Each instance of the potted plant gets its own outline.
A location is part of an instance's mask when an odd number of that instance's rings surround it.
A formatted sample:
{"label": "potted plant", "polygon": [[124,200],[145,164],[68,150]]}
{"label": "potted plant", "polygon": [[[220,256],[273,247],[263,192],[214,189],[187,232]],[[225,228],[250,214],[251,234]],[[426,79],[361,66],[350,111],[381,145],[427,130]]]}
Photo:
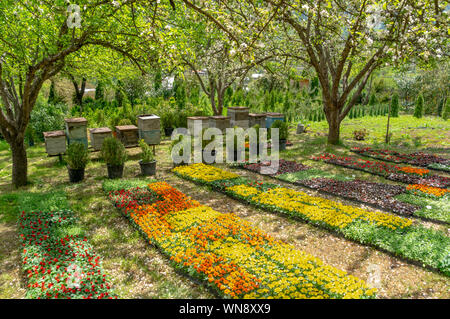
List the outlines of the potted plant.
{"label": "potted plant", "polygon": [[101,156],[105,161],[107,165],[108,173],[108,177],[111,179],[116,178],[120,178],[123,176],[123,172],[124,164],[127,158],[127,154],[126,150],[124,146],[121,142],[116,139],[112,137],[109,137],[104,139],[101,150]]}
{"label": "potted plant", "polygon": [[[240,155],[242,152],[242,150],[238,150],[238,138],[236,134],[232,134],[234,135],[233,141],[227,140],[227,144],[229,143],[233,143],[234,145],[234,149],[232,157],[235,162],[237,161],[240,156]],[[238,127],[236,126],[232,129],[236,130]],[[228,156],[229,157],[231,157],[231,151]]]}
{"label": "potted plant", "polygon": [[272,128],[278,128],[279,130],[279,150],[282,151],[286,149],[286,143],[288,136],[289,132],[288,131],[288,125],[287,123],[280,120],[275,120],[271,127]]}
{"label": "potted plant", "polygon": [[153,152],[148,144],[142,139],[140,140],[139,141],[139,145],[142,151],[141,155],[141,159],[139,162],[141,169],[141,174],[144,176],[148,176],[155,175],[156,173],[156,160],[155,160]]}
{"label": "potted plant", "polygon": [[[187,140],[185,140],[183,135],[179,135],[179,136],[177,139],[173,140],[170,146],[170,149],[169,149],[173,163],[173,165],[174,167],[182,165],[186,165],[189,164],[183,161],[180,163],[175,163],[172,153],[173,148],[176,144],[181,143],[183,144],[187,142]],[[184,157],[184,149],[183,147],[179,149],[178,154],[179,157],[182,158]],[[188,146],[191,147],[191,145]]]}
{"label": "potted plant", "polygon": [[174,129],[174,115],[172,111],[166,111],[161,117],[161,124],[164,129],[165,136],[169,137],[171,136]]}
{"label": "potted plant", "polygon": [[215,162],[216,150],[214,149],[208,152],[205,149],[207,145],[215,141],[215,136],[211,137],[210,139],[206,139],[204,138],[205,132],[208,129],[204,128],[202,131],[202,136],[201,134],[202,140],[202,160],[205,164],[205,160],[204,159],[206,154],[209,153],[208,155],[211,155],[214,159],[213,163]]}
{"label": "potted plant", "polygon": [[76,183],[82,181],[84,178],[85,168],[89,160],[89,153],[86,147],[83,143],[76,142],[70,144],[67,150],[67,157],[66,159],[70,183]]}

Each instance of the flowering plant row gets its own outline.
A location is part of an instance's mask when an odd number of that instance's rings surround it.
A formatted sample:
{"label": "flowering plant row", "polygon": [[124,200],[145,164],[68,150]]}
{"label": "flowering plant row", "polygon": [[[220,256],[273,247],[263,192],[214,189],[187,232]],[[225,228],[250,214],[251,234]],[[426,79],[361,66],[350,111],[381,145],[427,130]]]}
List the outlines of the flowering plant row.
{"label": "flowering plant row", "polygon": [[311,179],[298,180],[294,183],[297,184],[325,192],[348,199],[365,203],[402,215],[410,216],[420,208],[417,206],[399,201],[394,197],[405,192],[405,187],[401,186],[371,182],[360,180],[342,181],[329,178],[315,178]]}
{"label": "flowering plant row", "polygon": [[449,194],[450,190],[441,188],[423,185],[413,184],[409,184],[406,189],[415,195],[431,197],[432,198],[438,198],[443,197]]}
{"label": "flowering plant row", "polygon": [[[231,197],[241,200],[260,208],[270,211],[283,213],[287,215],[305,220],[315,225],[330,229],[342,234],[346,237],[361,243],[371,245],[412,260],[417,260],[427,265],[440,270],[446,274],[450,274],[450,266],[447,261],[450,256],[450,239],[442,231],[436,231],[417,225],[412,225],[412,220],[386,213],[366,210],[319,197],[315,197],[302,192],[276,185],[264,188],[260,185],[257,187],[250,185],[251,181],[236,177],[232,182],[224,180],[211,183],[206,183],[215,189],[223,192]],[[179,176],[189,180],[196,181],[190,176],[197,170],[207,171],[208,166],[199,167],[199,163],[188,167],[179,167],[172,170]],[[404,241],[406,245],[398,245]],[[408,242],[413,240],[414,244]]]}
{"label": "flowering plant row", "polygon": [[[276,171],[270,172],[266,175],[270,175],[274,176],[282,174],[303,171],[311,168],[307,166],[293,161],[288,161],[280,158],[279,162],[279,166]],[[236,166],[245,169],[258,173],[261,173],[261,167],[269,168],[271,162],[260,162],[258,163],[237,163]]]}
{"label": "flowering plant row", "polygon": [[450,169],[450,160],[437,156],[433,154],[427,154],[422,152],[408,153],[402,153],[390,150],[384,149],[376,150],[369,147],[363,148],[355,147],[350,150],[361,155],[374,158],[397,163],[403,163],[417,166],[435,168],[440,169],[434,166],[429,166],[432,164],[439,164]]}
{"label": "flowering plant row", "polygon": [[[364,282],[333,267],[324,264],[319,259],[300,251],[289,245],[274,239],[233,214],[222,214],[198,203],[164,182],[157,182],[148,185],[148,190],[134,189],[111,192],[109,196],[114,202],[148,239],[153,244],[160,248],[170,259],[175,267],[206,283],[224,297],[241,298],[367,298],[374,297],[375,290],[368,287]],[[148,203],[136,204],[132,194],[141,194],[147,192]]]}
{"label": "flowering plant row", "polygon": [[19,232],[23,248],[22,257],[22,266],[28,281],[27,298],[58,298],[99,299],[106,298],[110,299],[117,296],[111,292],[111,288],[102,269],[100,257],[96,255],[86,238],[78,235],[64,235],[64,228],[68,227],[73,224],[75,220],[71,210],[50,212],[21,212],[19,219]]}
{"label": "flowering plant row", "polygon": [[320,161],[336,165],[359,170],[382,176],[390,180],[396,181],[408,184],[418,184],[444,188],[450,186],[450,178],[442,176],[429,174],[429,170],[410,167],[400,167],[396,165],[381,162],[364,160],[351,157],[340,157],[333,154],[326,153],[318,157],[312,157],[313,160]]}

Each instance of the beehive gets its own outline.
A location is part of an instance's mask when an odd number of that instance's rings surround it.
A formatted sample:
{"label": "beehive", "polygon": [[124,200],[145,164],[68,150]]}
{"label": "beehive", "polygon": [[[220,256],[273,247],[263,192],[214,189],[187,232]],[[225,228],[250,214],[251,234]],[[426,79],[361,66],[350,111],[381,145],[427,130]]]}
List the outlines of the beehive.
{"label": "beehive", "polygon": [[87,121],[84,117],[80,117],[78,118],[69,118],[65,119],[65,129],[66,133],[67,141],[69,145],[72,143],[76,142],[83,143],[87,148],[88,146],[87,131]]}
{"label": "beehive", "polygon": [[278,120],[285,121],[284,115],[280,113],[266,113],[266,128],[270,128],[275,121]]}
{"label": "beehive", "polygon": [[59,155],[60,154],[64,154],[66,151],[66,135],[64,130],[60,130],[56,131],[44,132],[44,136],[46,151],[49,156]]}
{"label": "beehive", "polygon": [[236,126],[241,127],[245,129],[249,127],[249,108],[245,107],[229,107],[227,110],[227,115],[231,117],[230,123],[232,127]]}
{"label": "beehive", "polygon": [[212,127],[217,128],[224,132],[226,131],[226,128],[230,128],[231,126],[231,118],[227,116],[211,116],[209,119],[209,127],[214,128]]}
{"label": "beehive", "polygon": [[160,144],[161,138],[160,117],[152,114],[148,114],[146,115],[142,115],[138,116],[139,139],[144,139],[145,142],[150,145],[155,145]]}
{"label": "beehive", "polygon": [[258,125],[262,128],[266,127],[266,114],[249,113],[249,126],[252,127],[256,125]]}
{"label": "beehive", "polygon": [[134,147],[138,145],[138,129],[139,128],[134,125],[126,125],[122,126],[117,126],[115,127],[116,131],[116,135],[119,140],[123,143],[125,147]]}
{"label": "beehive", "polygon": [[201,116],[197,116],[193,117],[188,117],[187,119],[187,123],[188,129],[191,135],[195,136],[197,133],[194,132],[194,125],[199,125],[199,131],[197,132],[201,133],[202,130],[209,127],[209,117]]}
{"label": "beehive", "polygon": [[97,151],[101,150],[102,145],[105,138],[113,136],[112,135],[112,130],[107,127],[104,127],[100,128],[93,128],[89,130],[90,134],[91,145],[95,151]]}

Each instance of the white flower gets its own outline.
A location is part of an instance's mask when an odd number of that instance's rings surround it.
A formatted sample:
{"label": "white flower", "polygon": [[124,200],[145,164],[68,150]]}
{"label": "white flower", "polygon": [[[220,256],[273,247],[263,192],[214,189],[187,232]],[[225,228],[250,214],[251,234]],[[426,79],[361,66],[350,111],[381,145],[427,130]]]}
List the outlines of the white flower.
{"label": "white flower", "polygon": [[432,206],[428,205],[425,207],[428,209],[432,209]]}
{"label": "white flower", "polygon": [[118,7],[120,5],[118,1],[114,0],[112,2],[112,4],[113,6]]}

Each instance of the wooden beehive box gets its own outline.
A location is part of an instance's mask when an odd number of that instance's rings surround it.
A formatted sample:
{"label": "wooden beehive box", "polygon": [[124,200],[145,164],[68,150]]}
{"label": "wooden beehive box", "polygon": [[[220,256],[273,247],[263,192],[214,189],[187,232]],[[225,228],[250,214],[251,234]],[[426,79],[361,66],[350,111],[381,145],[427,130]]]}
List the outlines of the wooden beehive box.
{"label": "wooden beehive box", "polygon": [[87,148],[88,147],[87,130],[87,121],[84,117],[81,117],[77,118],[69,118],[65,119],[65,129],[66,133],[67,141],[70,146],[71,143],[78,142],[83,143],[86,147]]}
{"label": "wooden beehive box", "polygon": [[245,129],[249,127],[249,108],[247,107],[229,107],[227,110],[227,115],[231,117],[230,123],[232,127],[236,126],[241,127]]}
{"label": "wooden beehive box", "polygon": [[201,116],[196,116],[194,117],[188,117],[187,119],[187,123],[188,129],[191,134],[191,135],[195,136],[196,134],[194,131],[194,125],[199,125],[200,128],[198,132],[201,133],[202,130],[209,127],[209,117]]}
{"label": "wooden beehive box", "polygon": [[266,113],[266,128],[270,128],[275,121],[278,120],[284,121],[285,119],[283,114],[279,113]]}
{"label": "wooden beehive box", "polygon": [[148,114],[146,115],[142,115],[138,116],[139,139],[144,139],[145,142],[150,145],[155,145],[160,144],[161,138],[161,130],[160,117],[152,114]]}
{"label": "wooden beehive box", "polygon": [[60,130],[56,131],[44,132],[44,136],[46,151],[49,156],[59,155],[60,154],[64,154],[66,151],[66,135],[64,130]]}
{"label": "wooden beehive box", "polygon": [[209,119],[209,127],[214,128],[212,127],[217,128],[224,132],[226,131],[226,128],[230,128],[231,126],[231,118],[227,116],[211,116]]}
{"label": "wooden beehive box", "polygon": [[254,127],[252,126],[259,125],[261,129],[266,127],[266,114],[253,113],[249,113],[249,127]]}
{"label": "wooden beehive box", "polygon": [[95,151],[97,151],[101,150],[102,145],[105,138],[113,136],[112,135],[112,130],[107,127],[104,127],[100,128],[93,128],[89,130],[90,134],[91,145]]}
{"label": "wooden beehive box", "polygon": [[115,127],[116,131],[116,135],[119,140],[123,143],[125,147],[134,147],[138,145],[138,129],[139,128],[134,125],[126,125],[122,126],[117,126]]}

